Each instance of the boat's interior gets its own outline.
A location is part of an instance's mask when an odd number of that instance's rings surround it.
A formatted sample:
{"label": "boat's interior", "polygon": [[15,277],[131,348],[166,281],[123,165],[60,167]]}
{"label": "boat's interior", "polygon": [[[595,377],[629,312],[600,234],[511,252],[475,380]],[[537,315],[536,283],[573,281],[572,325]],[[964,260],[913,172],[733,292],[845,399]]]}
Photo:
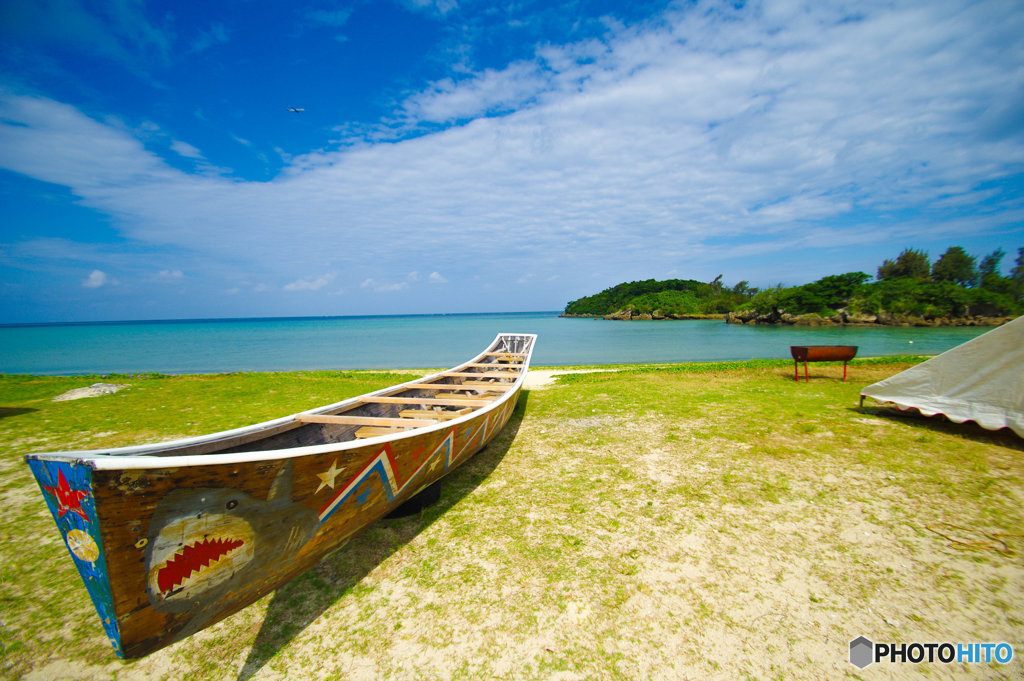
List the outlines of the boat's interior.
{"label": "boat's interior", "polygon": [[207,454],[261,451],[351,441],[393,434],[458,418],[488,406],[516,387],[516,383],[528,363],[533,336],[502,335],[485,351],[469,362],[418,382],[403,384],[381,392],[349,400],[335,407],[298,414],[290,420],[252,428],[225,438],[212,438],[190,443],[168,443],[168,447],[146,453],[155,456]]}

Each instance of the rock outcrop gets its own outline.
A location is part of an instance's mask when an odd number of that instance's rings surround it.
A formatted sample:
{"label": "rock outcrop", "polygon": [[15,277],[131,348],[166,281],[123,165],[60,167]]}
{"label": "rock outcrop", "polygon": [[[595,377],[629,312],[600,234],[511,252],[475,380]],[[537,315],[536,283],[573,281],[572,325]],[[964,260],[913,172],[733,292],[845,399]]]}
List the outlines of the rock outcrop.
{"label": "rock outcrop", "polygon": [[126,384],[95,383],[87,387],[73,389],[52,398],[53,402],[66,401],[111,394],[130,386]]}
{"label": "rock outcrop", "polygon": [[976,316],[954,317],[935,317],[929,318],[910,315],[900,315],[881,311],[877,314],[854,313],[843,309],[830,316],[815,314],[792,315],[783,311],[772,311],[765,313],[754,310],[744,310],[727,314],[726,322],[731,324],[817,326],[843,326],[847,325],[864,326],[882,325],[887,326],[918,327],[961,326],[998,326],[1013,319],[1013,317],[994,317]]}

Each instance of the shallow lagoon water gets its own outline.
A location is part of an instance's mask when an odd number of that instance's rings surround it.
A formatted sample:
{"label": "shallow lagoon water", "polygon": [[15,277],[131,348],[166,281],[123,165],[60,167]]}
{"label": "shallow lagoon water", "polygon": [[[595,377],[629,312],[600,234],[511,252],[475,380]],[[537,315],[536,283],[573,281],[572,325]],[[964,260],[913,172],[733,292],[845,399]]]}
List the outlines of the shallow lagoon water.
{"label": "shallow lagoon water", "polygon": [[446,315],[247,319],[0,326],[0,372],[37,374],[188,373],[332,369],[370,369],[448,367],[464,361],[482,349],[499,332],[538,333],[533,366],[720,361],[790,357],[789,345],[822,344],[859,345],[858,357],[906,354],[936,355],[989,330],[977,327],[904,328],[896,327],[808,327],[728,325],[720,321],[614,321],[559,317],[557,312]]}

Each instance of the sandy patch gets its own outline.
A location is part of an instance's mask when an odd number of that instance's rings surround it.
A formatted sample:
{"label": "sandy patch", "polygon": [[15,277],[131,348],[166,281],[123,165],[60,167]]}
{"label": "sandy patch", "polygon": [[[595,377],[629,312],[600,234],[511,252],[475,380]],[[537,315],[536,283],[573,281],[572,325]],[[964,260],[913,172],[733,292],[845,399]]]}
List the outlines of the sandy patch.
{"label": "sandy patch", "polygon": [[570,370],[555,370],[533,369],[531,368],[528,372],[524,382],[524,387],[528,389],[543,389],[549,386],[555,382],[555,378],[560,375],[584,373],[611,372],[618,371],[615,369],[592,369]]}
{"label": "sandy patch", "polygon": [[96,383],[87,387],[72,389],[51,399],[55,402],[80,399],[115,393],[130,386],[127,384]]}

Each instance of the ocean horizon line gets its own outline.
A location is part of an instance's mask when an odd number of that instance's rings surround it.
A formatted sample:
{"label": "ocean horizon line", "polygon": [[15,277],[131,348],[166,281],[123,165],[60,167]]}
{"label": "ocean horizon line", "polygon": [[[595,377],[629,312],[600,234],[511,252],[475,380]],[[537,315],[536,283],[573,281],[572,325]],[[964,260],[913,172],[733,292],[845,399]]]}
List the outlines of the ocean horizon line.
{"label": "ocean horizon line", "polygon": [[125,320],[69,321],[37,322],[0,322],[0,328],[54,327],[73,326],[112,326],[125,325],[205,323],[225,323],[298,321],[352,319],[420,318],[437,317],[461,317],[493,315],[498,316],[550,314],[561,314],[562,310],[526,310],[524,311],[428,313],[338,315],[269,316],[263,317],[211,317]]}

